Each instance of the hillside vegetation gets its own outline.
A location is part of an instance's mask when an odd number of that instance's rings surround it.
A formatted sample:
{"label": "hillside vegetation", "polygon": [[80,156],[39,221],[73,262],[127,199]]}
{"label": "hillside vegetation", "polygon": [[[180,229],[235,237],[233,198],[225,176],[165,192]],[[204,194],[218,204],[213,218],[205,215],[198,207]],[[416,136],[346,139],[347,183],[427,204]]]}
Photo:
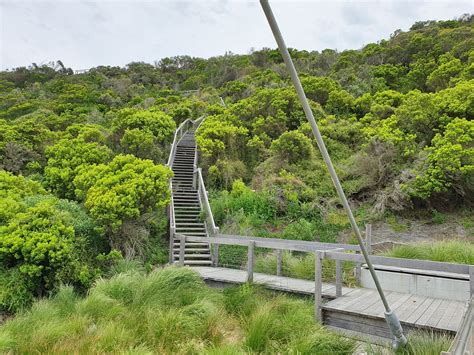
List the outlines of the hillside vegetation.
{"label": "hillside vegetation", "polygon": [[[216,220],[227,232],[308,240],[335,241],[347,223],[279,54],[275,49],[264,49],[244,55],[232,54],[206,59],[185,56],[166,58],[152,64],[133,62],[123,68],[100,66],[78,75],[59,61],[50,65],[35,65],[0,72],[0,296],[0,311],[12,313],[29,307],[35,298],[53,295],[64,284],[70,284],[78,294],[85,294],[98,278],[105,277],[122,258],[138,260],[148,270],[167,261],[165,206],[169,203],[168,181],[173,172],[164,165],[175,128],[186,119],[208,115],[197,133],[201,161]],[[416,22],[408,32],[396,30],[389,39],[368,44],[359,50],[310,52],[294,49],[290,50],[337,171],[360,222],[413,211],[425,211],[429,215],[462,209],[464,214],[471,217],[474,192],[474,18],[468,14],[456,20]],[[84,332],[83,313],[78,314],[77,332]],[[73,297],[69,288],[58,294]],[[227,106],[219,105],[219,95]],[[48,308],[58,300],[43,304]]]}

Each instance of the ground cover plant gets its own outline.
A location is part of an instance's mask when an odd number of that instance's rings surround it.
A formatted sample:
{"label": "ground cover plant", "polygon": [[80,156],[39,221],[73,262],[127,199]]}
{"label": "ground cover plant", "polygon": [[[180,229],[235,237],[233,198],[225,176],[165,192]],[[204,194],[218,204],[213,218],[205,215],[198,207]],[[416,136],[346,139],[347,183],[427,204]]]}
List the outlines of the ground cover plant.
{"label": "ground cover plant", "polygon": [[126,353],[203,354],[284,353],[293,351],[304,354],[319,353],[350,354],[356,342],[330,332],[314,322],[312,302],[273,294],[249,285],[227,289],[223,292],[208,288],[196,273],[188,268],[169,267],[155,270],[147,274],[133,268],[106,279],[99,279],[84,297],[77,296],[72,287],[63,286],[54,297],[36,302],[29,311],[19,315],[0,327],[0,351],[24,353],[33,350],[44,353]]}

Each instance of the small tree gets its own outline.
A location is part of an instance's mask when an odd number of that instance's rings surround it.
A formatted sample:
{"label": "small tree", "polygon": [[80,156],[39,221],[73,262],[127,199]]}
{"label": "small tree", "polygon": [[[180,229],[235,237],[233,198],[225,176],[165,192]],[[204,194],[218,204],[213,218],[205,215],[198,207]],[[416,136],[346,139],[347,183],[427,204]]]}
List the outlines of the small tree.
{"label": "small tree", "polygon": [[46,150],[46,154],[48,161],[44,171],[45,183],[50,189],[61,197],[72,199],[75,197],[73,181],[81,168],[93,164],[103,163],[109,160],[112,154],[109,148],[94,142],[86,143],[80,138],[74,139],[65,139],[50,147]]}
{"label": "small tree", "polygon": [[282,158],[286,160],[290,163],[295,163],[302,160],[309,159],[312,153],[312,147],[311,140],[302,133],[298,131],[291,131],[283,133],[277,140],[274,140],[271,146],[271,149]]}
{"label": "small tree", "polygon": [[168,182],[172,175],[171,170],[163,165],[156,165],[150,160],[143,160],[131,155],[118,155],[110,163],[97,165],[83,169],[74,181],[78,197],[83,200],[91,215],[108,230],[112,247],[122,250],[127,243],[126,236],[120,235],[120,229],[124,222],[138,220],[147,213],[152,212],[167,205],[170,199],[170,194]]}

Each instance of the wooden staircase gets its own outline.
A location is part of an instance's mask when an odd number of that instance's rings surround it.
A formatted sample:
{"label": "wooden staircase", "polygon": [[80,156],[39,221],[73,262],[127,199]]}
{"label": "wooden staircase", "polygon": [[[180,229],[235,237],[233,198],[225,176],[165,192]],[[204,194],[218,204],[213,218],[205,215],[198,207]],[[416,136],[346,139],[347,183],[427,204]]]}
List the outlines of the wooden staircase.
{"label": "wooden staircase", "polygon": [[[183,134],[177,145],[174,156],[171,163],[171,167],[174,173],[172,180],[172,207],[174,215],[174,221],[175,233],[189,236],[204,237],[208,237],[206,223],[202,217],[202,204],[197,185],[195,169],[196,169],[197,154],[197,150],[193,128]],[[186,242],[184,253],[184,265],[197,266],[204,266],[212,264],[209,244],[205,242]],[[172,232],[172,262],[179,262],[180,252],[180,241]]]}

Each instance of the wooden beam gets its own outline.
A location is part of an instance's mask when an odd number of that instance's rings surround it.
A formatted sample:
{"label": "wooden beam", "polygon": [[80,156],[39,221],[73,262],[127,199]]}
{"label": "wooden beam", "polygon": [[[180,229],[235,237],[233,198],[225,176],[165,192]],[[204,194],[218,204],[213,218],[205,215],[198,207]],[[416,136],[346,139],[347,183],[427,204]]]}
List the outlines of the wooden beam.
{"label": "wooden beam", "polygon": [[336,297],[341,297],[342,295],[342,264],[341,260],[336,260]]}
{"label": "wooden beam", "polygon": [[469,266],[469,270],[470,288],[470,295],[472,299],[474,296],[474,266],[472,265]]}
{"label": "wooden beam", "polygon": [[[469,265],[448,263],[413,259],[405,259],[388,257],[376,256],[372,255],[371,259],[374,264],[414,269],[425,270],[448,272],[460,274],[469,274]],[[348,261],[364,263],[364,257],[359,254],[352,254],[339,252],[327,251],[324,253],[326,259]]]}
{"label": "wooden beam", "polygon": [[182,266],[184,266],[185,248],[185,241],[186,241],[185,237],[181,237],[180,240],[179,260],[179,264]]}
{"label": "wooden beam", "polygon": [[283,250],[279,249],[277,251],[277,271],[276,269],[277,276],[281,276],[282,274],[282,251]]}
{"label": "wooden beam", "polygon": [[365,235],[366,239],[365,240],[367,252],[370,254],[372,253],[372,225],[370,224],[366,224]]}
{"label": "wooden beam", "polygon": [[214,267],[218,267],[219,255],[219,244],[214,244],[213,247],[213,263]]}
{"label": "wooden beam", "polygon": [[314,295],[315,319],[318,322],[322,323],[322,308],[321,310],[322,302],[322,264],[323,252],[316,251],[315,254],[315,291]]}
{"label": "wooden beam", "polygon": [[256,247],[260,247],[274,249],[290,250],[294,251],[313,252],[317,250],[325,250],[338,248],[342,248],[346,250],[359,251],[360,247],[356,245],[335,243],[327,243],[303,241],[283,239],[254,237],[234,235],[216,234],[215,239],[219,244],[247,245],[247,241],[255,241]]}
{"label": "wooden beam", "polygon": [[248,243],[248,247],[247,264],[247,282],[251,283],[253,282],[254,262],[254,253],[255,243],[256,242],[252,241]]}

